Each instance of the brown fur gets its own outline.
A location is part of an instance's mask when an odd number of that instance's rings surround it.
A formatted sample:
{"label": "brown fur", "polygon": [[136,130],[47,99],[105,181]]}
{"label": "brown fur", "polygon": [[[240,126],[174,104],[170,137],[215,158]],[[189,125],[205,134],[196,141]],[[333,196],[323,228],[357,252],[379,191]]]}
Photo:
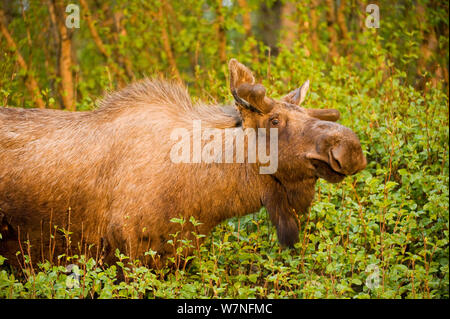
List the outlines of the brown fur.
{"label": "brown fur", "polygon": [[[304,92],[299,89],[289,94],[280,102],[267,98],[249,70],[233,59],[230,63],[231,89],[244,85],[237,91],[243,99],[247,98],[261,114],[242,107],[228,107],[193,105],[187,91],[178,85],[160,80],[142,80],[104,98],[98,109],[88,112],[70,112],[51,110],[8,108],[0,108],[0,230],[3,238],[0,242],[0,251],[13,265],[16,261],[15,251],[25,248],[24,240],[29,239],[32,246],[30,251],[33,259],[51,258],[61,253],[86,253],[89,244],[94,244],[92,250],[97,257],[104,256],[107,261],[113,261],[115,248],[134,257],[143,258],[143,253],[151,248],[164,257],[173,251],[167,242],[172,234],[181,229],[169,220],[183,215],[187,220],[191,216],[203,223],[197,231],[206,234],[222,220],[255,212],[264,204],[272,221],[277,228],[278,239],[283,246],[291,246],[298,241],[298,227],[294,213],[305,213],[313,200],[315,184],[319,176],[335,183],[364,168],[366,164],[358,139],[351,130],[333,122],[320,120],[321,116],[336,120],[336,111],[322,110],[309,111],[296,105],[304,99]],[[279,164],[277,173],[269,175],[259,174],[258,164],[243,163],[223,164],[219,163],[177,164],[170,162],[169,153],[174,142],[169,139],[172,128],[185,127],[192,130],[192,120],[201,119],[203,127],[227,128],[236,127],[273,127],[274,118],[278,119],[279,137]],[[61,228],[71,232],[71,243],[67,242]],[[190,237],[191,228],[186,226],[180,236]]]}

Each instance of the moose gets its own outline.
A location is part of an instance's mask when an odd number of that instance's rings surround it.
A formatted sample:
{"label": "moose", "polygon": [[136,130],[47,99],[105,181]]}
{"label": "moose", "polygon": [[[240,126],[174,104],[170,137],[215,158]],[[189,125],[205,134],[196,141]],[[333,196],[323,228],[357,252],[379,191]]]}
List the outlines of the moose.
{"label": "moose", "polygon": [[[341,113],[334,109],[310,109],[300,106],[305,99],[310,81],[278,100],[267,96],[265,87],[256,81],[251,71],[234,58],[229,63],[230,92],[234,99],[234,105],[212,105],[193,103],[185,87],[180,84],[159,79],[144,79],[105,96],[94,110],[74,112],[46,109],[0,108],[0,252],[12,265],[19,261],[15,253],[21,250],[35,260],[47,259],[62,253],[89,248],[96,256],[109,263],[114,262],[116,248],[134,258],[150,258],[145,252],[151,249],[163,258],[174,252],[169,242],[170,236],[180,230],[180,225],[169,222],[173,217],[194,218],[201,223],[196,229],[197,233],[208,234],[216,225],[229,218],[253,213],[265,205],[282,247],[291,247],[299,240],[298,214],[305,213],[312,202],[318,177],[335,184],[364,169],[367,163],[358,137],[351,129],[337,123]],[[173,128],[185,128],[192,132],[192,121],[201,121],[203,128],[246,130],[253,128],[268,135],[276,128],[278,149],[276,172],[262,174],[259,169],[263,164],[260,160],[250,161],[246,151],[242,162],[173,162],[170,155],[177,140],[170,139]],[[192,239],[193,226],[185,226],[179,235]],[[247,136],[244,149],[251,147]]]}

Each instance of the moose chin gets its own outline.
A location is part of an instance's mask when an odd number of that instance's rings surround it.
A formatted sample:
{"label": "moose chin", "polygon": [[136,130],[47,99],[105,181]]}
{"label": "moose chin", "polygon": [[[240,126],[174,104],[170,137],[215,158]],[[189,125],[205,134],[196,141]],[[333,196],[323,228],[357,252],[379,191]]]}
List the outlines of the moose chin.
{"label": "moose chin", "polygon": [[[296,214],[305,214],[312,202],[318,177],[335,183],[364,169],[367,164],[359,140],[353,131],[337,123],[341,113],[333,109],[309,109],[302,106],[309,87],[309,81],[278,100],[267,96],[265,87],[256,82],[251,71],[233,58],[229,63],[230,81],[230,95],[234,100],[234,105],[223,106],[193,103],[185,88],[178,84],[160,80],[145,79],[104,97],[97,109],[85,112],[73,112],[45,109],[0,108],[0,252],[12,265],[17,262],[16,254],[28,240],[32,261],[51,259],[63,253],[91,254],[108,263],[114,263],[116,248],[132,258],[153,263],[145,253],[151,249],[163,259],[173,253],[173,248],[168,242],[170,235],[180,231],[179,236],[193,240],[194,226],[186,223],[183,228],[169,220],[176,217],[193,218],[202,223],[194,230],[198,233],[207,234],[223,220],[252,213],[264,205],[275,228],[281,247],[291,247],[299,240],[299,229]],[[255,140],[264,135],[266,144],[258,147],[271,149],[270,141],[276,141],[276,170],[262,174],[261,169],[267,162],[260,153],[250,152],[252,144],[248,134],[241,141],[242,151],[229,156],[229,161],[201,160],[206,152],[188,157],[197,157],[197,161],[172,161],[174,148],[179,141],[170,137],[174,128],[182,128],[191,136],[212,129],[226,136],[225,130],[254,132]],[[200,138],[198,149],[205,150],[208,140]],[[201,121],[200,132],[195,132],[194,121]],[[230,142],[225,141],[219,149],[225,148]]]}

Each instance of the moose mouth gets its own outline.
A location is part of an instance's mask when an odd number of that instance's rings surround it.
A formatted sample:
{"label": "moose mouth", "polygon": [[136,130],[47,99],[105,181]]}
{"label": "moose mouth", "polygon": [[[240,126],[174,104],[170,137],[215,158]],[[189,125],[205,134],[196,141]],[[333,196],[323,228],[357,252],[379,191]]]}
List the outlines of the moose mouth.
{"label": "moose mouth", "polygon": [[346,175],[338,172],[333,169],[329,163],[321,160],[315,159],[311,159],[311,164],[315,167],[316,175],[317,177],[322,178],[329,182],[333,183],[337,183],[342,181],[346,176]]}

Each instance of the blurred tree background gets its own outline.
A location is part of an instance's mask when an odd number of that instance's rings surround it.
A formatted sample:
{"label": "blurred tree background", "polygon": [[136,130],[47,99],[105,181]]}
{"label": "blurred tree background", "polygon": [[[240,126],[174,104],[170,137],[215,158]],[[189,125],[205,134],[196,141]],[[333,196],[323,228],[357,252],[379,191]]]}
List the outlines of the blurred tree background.
{"label": "blurred tree background", "polygon": [[[266,210],[226,221],[217,227],[198,250],[189,267],[170,272],[168,267],[155,271],[133,267],[126,283],[115,284],[116,267],[105,269],[81,257],[83,284],[79,289],[66,289],[67,273],[44,262],[37,276],[24,255],[25,278],[18,279],[12,274],[0,269],[0,298],[88,298],[196,297],[267,298],[449,298],[449,115],[448,102],[449,38],[448,1],[426,0],[374,1],[379,9],[379,28],[369,28],[373,12],[366,12],[371,1],[353,0],[306,0],[297,2],[282,0],[69,0],[0,0],[0,106],[54,108],[80,111],[94,109],[96,100],[107,91],[118,89],[135,80],[145,77],[162,76],[185,83],[194,99],[214,103],[232,102],[228,87],[227,60],[234,58],[249,66],[274,98],[285,94],[310,78],[311,86],[305,107],[338,109],[343,114],[339,122],[357,132],[368,161],[367,169],[337,185],[318,180],[316,198],[309,212],[299,216],[300,242],[291,250],[279,250],[274,229],[269,223]],[[374,264],[379,268],[380,287],[373,289],[367,285],[368,271]],[[68,28],[66,23],[77,25],[72,18],[79,8],[80,27]]]}
{"label": "blurred tree background", "polygon": [[[107,90],[119,88],[136,79],[146,76],[162,75],[184,81],[195,96],[213,101],[227,95],[220,83],[226,79],[226,61],[233,56],[247,64],[266,80],[272,81],[271,66],[282,63],[283,59],[273,60],[281,55],[294,51],[296,58],[325,63],[321,75],[326,78],[332,65],[342,63],[356,72],[363,72],[370,60],[378,62],[377,73],[382,81],[396,70],[403,72],[402,83],[423,90],[427,89],[426,83],[448,91],[448,1],[426,0],[408,1],[377,1],[380,11],[380,29],[367,28],[365,22],[369,14],[365,11],[369,2],[358,0],[307,0],[303,1],[269,0],[190,0],[182,1],[112,0],[2,0],[0,10],[0,59],[0,105],[55,108],[84,110],[92,108],[94,99]],[[79,28],[68,28],[64,21],[73,12],[67,7],[69,3],[79,7],[80,21]],[[288,85],[298,70],[293,70],[286,59],[281,81]]]}

